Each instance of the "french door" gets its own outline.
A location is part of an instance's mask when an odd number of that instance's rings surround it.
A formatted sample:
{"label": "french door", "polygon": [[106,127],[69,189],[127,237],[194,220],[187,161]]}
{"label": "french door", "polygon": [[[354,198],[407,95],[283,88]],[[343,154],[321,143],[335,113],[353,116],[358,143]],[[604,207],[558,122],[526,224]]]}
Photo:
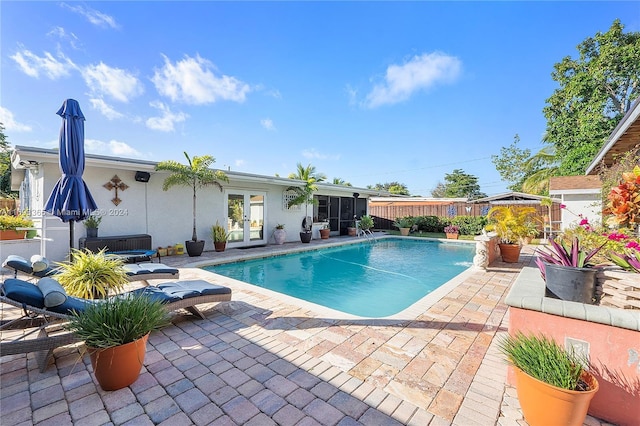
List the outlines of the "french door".
{"label": "french door", "polygon": [[228,247],[237,247],[266,244],[268,237],[264,231],[265,221],[265,209],[266,193],[253,191],[231,190],[227,190],[226,196],[227,228],[229,234]]}

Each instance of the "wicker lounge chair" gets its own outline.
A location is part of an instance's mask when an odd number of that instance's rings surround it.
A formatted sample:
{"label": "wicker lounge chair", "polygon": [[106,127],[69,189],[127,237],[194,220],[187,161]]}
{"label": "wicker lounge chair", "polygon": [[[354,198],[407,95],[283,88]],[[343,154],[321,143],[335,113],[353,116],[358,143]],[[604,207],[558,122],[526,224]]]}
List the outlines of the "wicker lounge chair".
{"label": "wicker lounge chair", "polygon": [[[127,273],[129,282],[137,281],[141,281],[148,286],[148,280],[174,280],[179,278],[179,270],[160,263],[145,262],[147,263],[132,263],[123,265]],[[41,264],[34,263],[20,256],[14,255],[9,255],[2,264],[2,268],[12,269],[14,272],[14,278],[18,278],[18,272],[35,278],[52,277],[58,273],[58,269],[49,266],[45,259]]]}
{"label": "wicker lounge chair", "polygon": [[[45,306],[47,299],[52,293],[43,292],[39,286],[43,280],[56,281],[50,278],[43,278],[38,285],[18,279],[6,279],[0,287],[0,302],[22,309],[22,315],[9,320],[2,319],[0,326],[2,337],[0,341],[0,356],[32,352],[36,352],[36,358],[41,372],[45,370],[49,363],[54,349],[78,341],[73,334],[63,329],[64,323],[69,320],[71,311],[81,311],[94,301],[64,295],[61,286],[53,291],[58,293],[53,295],[64,301],[56,306]],[[202,319],[206,318],[196,305],[231,300],[231,289],[201,280],[179,281],[163,283],[157,286],[140,288],[124,294],[144,295],[152,299],[162,302],[170,312],[180,309],[185,309]],[[2,313],[6,312],[3,306]]]}

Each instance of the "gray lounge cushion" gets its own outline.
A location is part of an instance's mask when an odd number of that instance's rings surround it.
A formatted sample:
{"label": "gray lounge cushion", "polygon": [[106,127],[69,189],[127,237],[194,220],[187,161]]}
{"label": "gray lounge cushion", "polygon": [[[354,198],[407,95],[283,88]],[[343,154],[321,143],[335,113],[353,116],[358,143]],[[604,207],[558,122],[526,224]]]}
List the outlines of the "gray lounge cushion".
{"label": "gray lounge cushion", "polygon": [[39,255],[35,255],[31,256],[30,261],[31,261],[31,265],[34,272],[41,272],[45,270],[49,267],[49,261],[45,258],[43,256]]}
{"label": "gray lounge cushion", "polygon": [[67,295],[64,289],[56,280],[51,278],[46,277],[40,279],[37,284],[44,298],[44,306],[48,308],[58,306],[64,304],[67,298]]}

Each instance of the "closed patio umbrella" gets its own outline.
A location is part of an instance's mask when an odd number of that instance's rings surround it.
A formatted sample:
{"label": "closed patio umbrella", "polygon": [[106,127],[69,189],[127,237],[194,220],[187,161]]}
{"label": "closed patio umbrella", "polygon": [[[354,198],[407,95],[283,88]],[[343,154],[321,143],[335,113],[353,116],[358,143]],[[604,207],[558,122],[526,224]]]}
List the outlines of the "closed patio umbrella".
{"label": "closed patio umbrella", "polygon": [[45,206],[46,211],[58,217],[64,222],[69,222],[70,229],[69,238],[70,251],[74,246],[74,222],[83,220],[89,216],[93,210],[97,210],[97,206],[82,177],[85,165],[84,142],[84,117],[76,100],[67,98],[57,113],[62,117],[63,121],[60,133],[59,146],[59,163],[61,176],[53,189]]}

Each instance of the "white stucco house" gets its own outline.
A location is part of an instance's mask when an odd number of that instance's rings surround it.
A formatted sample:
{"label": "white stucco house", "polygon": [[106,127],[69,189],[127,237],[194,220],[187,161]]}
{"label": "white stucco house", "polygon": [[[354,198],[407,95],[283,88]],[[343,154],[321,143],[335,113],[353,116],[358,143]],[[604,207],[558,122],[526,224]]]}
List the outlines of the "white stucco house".
{"label": "white stucco house", "polygon": [[[96,213],[102,217],[98,237],[150,234],[154,248],[183,243],[192,237],[192,192],[187,187],[175,187],[163,192],[162,185],[167,173],[155,171],[156,162],[87,154],[83,178],[99,208]],[[289,194],[285,188],[305,183],[298,180],[230,171],[226,171],[229,183],[222,182],[222,191],[216,186],[200,188],[197,194],[197,237],[206,241],[205,250],[214,250],[210,229],[217,221],[232,233],[227,248],[273,244],[273,230],[277,224],[284,224],[287,231],[287,241],[300,241],[299,233],[306,211],[306,205],[288,207]],[[42,238],[30,242],[22,241],[20,247],[4,242],[0,248],[0,259],[12,254],[27,256],[41,254],[52,260],[63,261],[69,250],[69,224],[42,210],[60,174],[57,150],[22,146],[15,146],[12,155],[12,189],[20,191],[21,210],[26,211],[34,220]],[[308,214],[314,220],[314,238],[320,222],[328,220],[332,235],[347,234],[347,226],[353,226],[354,215],[359,217],[368,213],[368,197],[381,194],[379,191],[320,182],[315,196],[318,205],[308,205]],[[79,247],[79,240],[87,235],[81,222],[75,226],[75,248]]]}

